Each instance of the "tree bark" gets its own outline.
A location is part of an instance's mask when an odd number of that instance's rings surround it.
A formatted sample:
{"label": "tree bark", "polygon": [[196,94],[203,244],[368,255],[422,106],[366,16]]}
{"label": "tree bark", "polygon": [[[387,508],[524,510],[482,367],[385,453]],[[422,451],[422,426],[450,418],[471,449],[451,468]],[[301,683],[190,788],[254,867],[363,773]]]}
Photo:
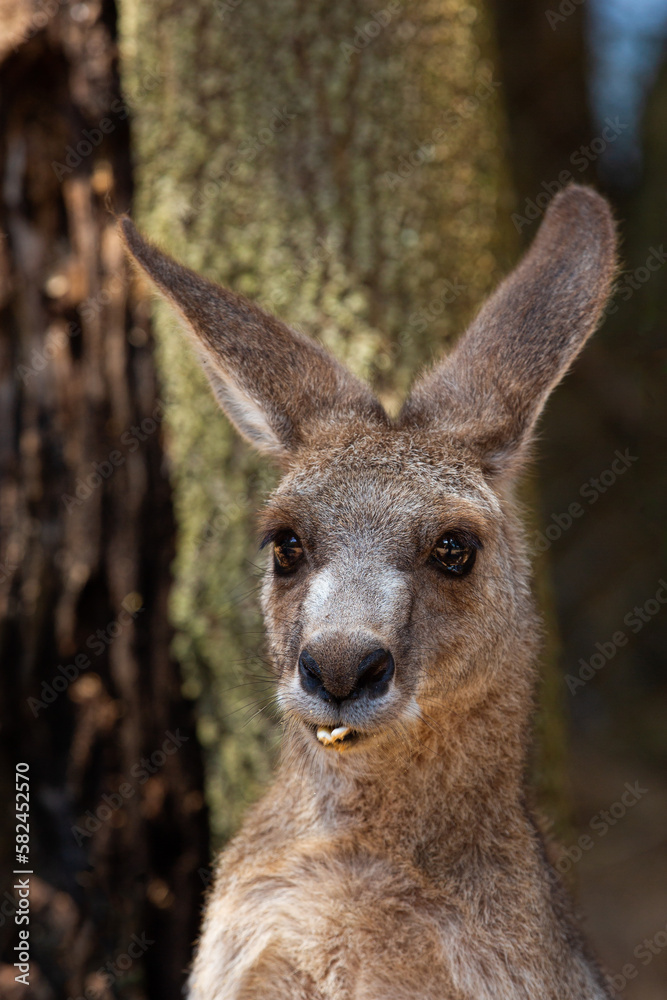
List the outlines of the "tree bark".
{"label": "tree bark", "polygon": [[[194,6],[165,0],[123,0],[121,5],[122,73],[131,91],[147,73],[158,82],[133,110],[133,140],[138,163],[137,220],[146,232],[195,269],[242,292],[318,338],[360,374],[370,379],[388,408],[395,412],[416,368],[450,344],[514,258],[519,240],[509,221],[514,202],[505,159],[506,131],[491,27],[482,1],[428,0],[410,5],[389,1],[380,12],[372,3],[281,0],[207,0]],[[156,310],[160,362],[166,388],[180,538],[174,611],[180,655],[188,670],[188,690],[199,698],[210,765],[208,789],[216,839],[228,837],[269,773],[275,730],[261,708],[271,699],[256,598],[259,573],[251,513],[273,482],[265,467],[253,458],[219,413],[167,307]],[[549,687],[549,764],[538,769],[553,806],[560,787],[559,700]]]}
{"label": "tree bark", "polygon": [[5,3],[0,11],[4,48],[0,70],[0,167],[4,194],[0,210],[0,530],[0,716],[1,720],[3,871],[14,870],[14,768],[17,761],[30,764],[31,814],[31,991],[15,983],[12,876],[3,874],[1,921],[3,952],[0,987],[3,996],[74,997],[149,996],[177,1000],[195,934],[208,850],[201,761],[191,704],[182,696],[179,666],[170,651],[172,636],[167,610],[174,542],[172,499],[162,441],[163,397],[155,372],[148,302],[130,282],[110,210],[129,208],[132,186],[127,115],[133,96],[122,101],[118,85],[114,3],[94,5]]}

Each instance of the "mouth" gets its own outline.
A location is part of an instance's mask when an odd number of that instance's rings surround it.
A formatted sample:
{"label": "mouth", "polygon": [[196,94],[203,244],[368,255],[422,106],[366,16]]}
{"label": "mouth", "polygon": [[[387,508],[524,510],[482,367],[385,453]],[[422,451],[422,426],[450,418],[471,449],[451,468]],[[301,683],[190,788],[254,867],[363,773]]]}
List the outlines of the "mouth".
{"label": "mouth", "polygon": [[341,751],[362,739],[362,734],[346,726],[341,726],[331,729],[319,726],[313,729],[314,734],[319,743],[325,747]]}

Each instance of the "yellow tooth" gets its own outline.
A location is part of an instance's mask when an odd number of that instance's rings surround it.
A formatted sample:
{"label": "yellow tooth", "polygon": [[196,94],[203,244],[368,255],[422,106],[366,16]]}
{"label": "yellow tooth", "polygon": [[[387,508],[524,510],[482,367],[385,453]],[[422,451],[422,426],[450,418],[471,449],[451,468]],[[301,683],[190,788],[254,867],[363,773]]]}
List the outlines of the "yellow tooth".
{"label": "yellow tooth", "polygon": [[322,744],[327,745],[332,744],[332,733],[328,730],[324,728],[317,729],[317,738]]}
{"label": "yellow tooth", "polygon": [[331,741],[334,742],[338,740],[343,739],[350,731],[349,727],[343,726],[332,730],[330,735],[331,737]]}

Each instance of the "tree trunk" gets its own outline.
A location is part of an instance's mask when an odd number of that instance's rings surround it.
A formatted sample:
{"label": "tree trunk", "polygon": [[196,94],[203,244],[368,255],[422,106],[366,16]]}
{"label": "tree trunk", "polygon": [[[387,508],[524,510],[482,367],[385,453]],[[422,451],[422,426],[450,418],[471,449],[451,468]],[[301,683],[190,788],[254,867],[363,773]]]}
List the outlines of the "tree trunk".
{"label": "tree trunk", "polygon": [[[515,256],[518,240],[509,220],[514,203],[505,162],[505,130],[490,26],[482,1],[426,0],[410,6],[391,0],[384,7],[345,0],[332,5],[321,0],[207,0],[195,6],[164,1],[122,0],[121,9],[123,76],[131,92],[148,73],[156,84],[134,108],[133,138],[138,164],[137,220],[146,232],[195,269],[242,292],[318,338],[360,374],[371,379],[388,409],[395,411],[416,368],[450,344]],[[275,731],[259,709],[270,701],[271,689],[264,663],[256,595],[259,573],[251,514],[273,481],[220,415],[167,306],[156,310],[161,369],[166,387],[180,537],[174,611],[180,655],[188,670],[188,691],[200,699],[202,737],[210,751],[209,792],[216,838],[227,837],[267,775]],[[539,769],[552,801],[557,797],[561,762],[555,750],[562,733],[555,725],[546,768]],[[549,688],[550,719],[559,719],[558,696]]]}
{"label": "tree trunk", "polygon": [[194,731],[192,705],[182,697],[179,667],[171,654],[167,607],[174,542],[172,500],[162,442],[163,397],[155,373],[148,302],[130,284],[109,206],[125,211],[130,206],[131,184],[127,103],[121,101],[116,74],[115,4],[45,4],[38,9],[19,1],[2,5],[0,147],[3,199],[0,209],[0,347],[0,611],[2,802],[13,805],[15,763],[30,764],[30,847],[31,893],[31,992],[15,982],[13,870],[21,865],[15,860],[13,807],[3,812],[3,877],[0,919],[5,966],[0,967],[2,996],[81,997],[88,987],[101,1000],[116,996],[178,998],[198,921],[198,906],[208,849],[200,753]]}
{"label": "tree trunk", "polygon": [[[517,194],[517,214],[524,217],[529,203],[542,202],[563,184],[558,175],[583,183],[590,183],[594,175],[593,159],[580,153],[581,147],[588,147],[596,133],[588,108],[586,79],[587,59],[585,32],[586,5],[568,5],[564,14],[560,9],[561,5],[550,0],[490,0],[496,26],[500,62],[499,67],[504,82],[513,178]],[[533,238],[538,224],[534,216],[517,226],[525,243]]]}

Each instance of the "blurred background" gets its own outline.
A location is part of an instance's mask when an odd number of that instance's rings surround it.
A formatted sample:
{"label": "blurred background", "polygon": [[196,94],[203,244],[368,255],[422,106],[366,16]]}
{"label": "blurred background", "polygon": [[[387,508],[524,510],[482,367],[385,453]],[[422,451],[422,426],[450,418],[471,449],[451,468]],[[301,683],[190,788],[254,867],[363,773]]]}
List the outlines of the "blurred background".
{"label": "blurred background", "polygon": [[[10,806],[0,817],[0,996],[43,1000],[180,997],[213,857],[270,778],[279,738],[256,598],[261,566],[252,517],[275,480],[219,416],[173,317],[126,268],[112,214],[129,210],[142,229],[191,266],[245,294],[322,341],[371,383],[394,411],[417,368],[454,341],[483,299],[533,238],[549,198],[570,181],[594,184],[612,200],[623,240],[620,278],[602,328],[550,403],[524,494],[538,592],[548,626],[533,767],[536,803],[562,844],[558,866],[582,906],[584,926],[620,997],[655,1000],[667,996],[667,564],[665,439],[667,435],[667,0],[338,0],[200,0],[0,0],[0,791]],[[31,986],[15,984],[14,775],[17,761],[30,765]]]}

